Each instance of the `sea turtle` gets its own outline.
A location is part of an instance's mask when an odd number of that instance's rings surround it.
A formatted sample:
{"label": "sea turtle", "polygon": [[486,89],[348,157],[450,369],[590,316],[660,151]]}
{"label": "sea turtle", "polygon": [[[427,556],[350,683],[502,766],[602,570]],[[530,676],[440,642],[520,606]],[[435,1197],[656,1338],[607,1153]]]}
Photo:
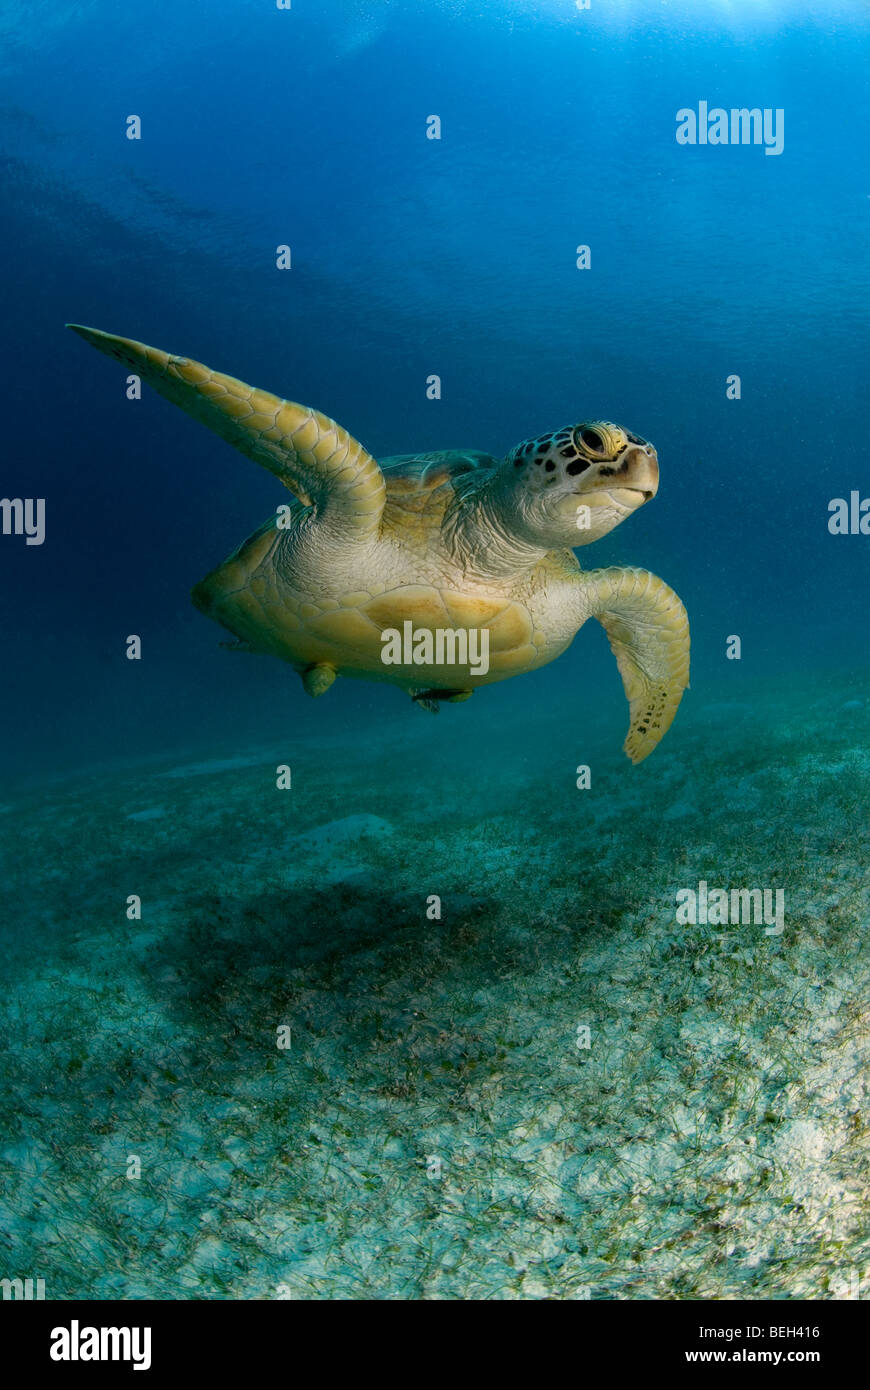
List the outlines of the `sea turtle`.
{"label": "sea turtle", "polygon": [[391,682],[428,707],[467,698],[477,687],[542,667],[564,652],[587,617],[596,617],[608,633],[630,705],[630,726],[624,749],[635,764],[649,754],[670,726],[689,677],[689,631],[685,608],[675,593],[648,570],[615,567],[583,572],[571,550],[601,537],[652,498],[659,487],[657,453],[649,442],[609,421],[582,422],[516,445],[502,461],[477,450],[450,450],[376,460],[340,426],[319,412],[251,387],[191,360],[93,329],[71,325],[86,341],[116,360],[280,479],[295,496],[192,591],[195,605],[234,634],[236,648],[273,654],[295,667],[309,696],[321,696],[339,675]]}

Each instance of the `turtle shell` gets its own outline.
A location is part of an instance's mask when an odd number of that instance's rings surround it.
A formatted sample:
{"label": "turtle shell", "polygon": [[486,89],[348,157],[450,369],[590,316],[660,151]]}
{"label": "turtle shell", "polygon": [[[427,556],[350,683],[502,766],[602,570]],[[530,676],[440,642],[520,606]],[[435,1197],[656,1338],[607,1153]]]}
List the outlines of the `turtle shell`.
{"label": "turtle shell", "polygon": [[[501,463],[486,452],[450,450],[388,457],[379,461],[387,485],[382,536],[395,544],[394,563],[379,574],[377,561],[365,560],[370,569],[330,587],[329,580],[316,592],[295,593],[283,587],[278,601],[274,575],[275,523],[267,524],[194,591],[195,602],[253,650],[266,651],[292,663],[299,671],[326,664],[339,674],[391,682],[410,689],[426,686],[468,689],[535,667],[552,658],[543,634],[536,631],[528,608],[495,585],[490,591],[468,592],[457,576],[456,587],[435,572],[429,578],[418,572],[418,557],[429,553],[433,534],[439,533],[445,508],[484,481]],[[382,633],[402,628],[408,620],[417,631],[488,628],[489,670],[481,675],[464,666],[384,665]],[[402,575],[393,569],[397,552],[409,557]],[[292,510],[301,514],[308,509],[294,502]]]}

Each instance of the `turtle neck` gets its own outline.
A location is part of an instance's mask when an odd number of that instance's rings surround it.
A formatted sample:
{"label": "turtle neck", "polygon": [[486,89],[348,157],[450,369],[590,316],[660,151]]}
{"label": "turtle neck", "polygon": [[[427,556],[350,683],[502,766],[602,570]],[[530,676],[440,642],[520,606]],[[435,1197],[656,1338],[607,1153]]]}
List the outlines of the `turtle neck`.
{"label": "turtle neck", "polygon": [[453,557],[467,578],[484,580],[503,579],[519,575],[533,568],[548,552],[551,547],[535,542],[526,534],[516,497],[516,489],[506,485],[505,470],[501,468],[482,483],[466,491],[459,497],[445,520],[445,539]]}

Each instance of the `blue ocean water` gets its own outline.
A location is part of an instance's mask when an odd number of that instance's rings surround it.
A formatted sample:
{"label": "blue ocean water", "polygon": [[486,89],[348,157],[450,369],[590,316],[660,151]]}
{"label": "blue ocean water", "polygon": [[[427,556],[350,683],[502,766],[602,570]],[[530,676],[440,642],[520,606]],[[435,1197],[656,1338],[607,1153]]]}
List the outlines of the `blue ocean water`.
{"label": "blue ocean water", "polygon": [[[3,769],[9,848],[25,876],[6,923],[22,951],[37,917],[50,936],[37,1016],[82,931],[83,970],[102,950],[88,934],[104,882],[121,901],[146,881],[157,905],[185,884],[170,953],[144,930],[139,946],[159,999],[210,955],[211,927],[256,943],[245,1005],[259,1020],[257,983],[276,972],[304,993],[321,967],[317,933],[289,964],[275,958],[275,922],[333,920],[335,884],[363,914],[351,951],[374,996],[367,952],[396,948],[383,970],[399,972],[406,894],[437,892],[439,863],[468,914],[479,890],[498,920],[557,888],[585,922],[608,900],[602,927],[642,933],[642,866],[631,818],[671,888],[738,869],[736,848],[754,837],[761,857],[738,882],[778,882],[802,843],[802,886],[823,973],[832,876],[848,843],[850,891],[860,896],[868,670],[868,536],[830,532],[831,499],[870,496],[866,463],[870,185],[866,163],[870,10],[857,0],[812,7],[787,0],[590,0],[348,0],[116,5],[103,0],[35,6],[9,0],[0,25],[5,311],[3,496],[46,499],[44,544],[0,535]],[[376,456],[465,446],[503,455],[517,442],[585,418],[617,420],[657,445],[662,481],[654,502],[578,557],[584,566],[644,565],[670,583],[687,605],[692,631],[692,687],[662,745],[639,772],[619,758],[628,712],[604,633],[590,622],[557,664],[486,690],[430,719],[392,688],[340,680],[323,700],[309,701],[289,665],[221,650],[222,632],[190,606],[189,590],[286,499],[277,481],[151,391],[127,401],[124,372],[66,330],[80,322],[187,356],[335,417]],[[463,999],[461,951],[446,974],[450,1005],[405,981],[385,1010],[427,1075],[458,1074],[469,1052],[437,1054]],[[287,854],[250,766],[251,748],[304,768],[307,782],[293,834],[315,877],[297,901],[271,877]],[[167,1007],[193,1050],[160,1071],[197,1085],[192,1037],[217,1023],[238,958],[224,943],[194,989]],[[782,146],[677,142],[678,113],[700,106],[781,112]],[[54,1296],[166,1293],[156,1274],[119,1275],[104,1225],[85,1280],[58,1259]],[[453,1293],[402,1270],[393,1277],[312,1275],[296,1296]],[[125,770],[151,761],[167,770],[215,766],[240,778],[194,801],[198,772],[145,786]],[[578,762],[601,766],[607,795],[592,817],[559,799]],[[539,956],[492,925],[486,958],[535,977]],[[251,1296],[282,1277],[266,1256],[254,1279],[225,1270],[206,1296]],[[317,978],[336,1018],[355,1015],[354,974]],[[825,985],[836,996],[864,907],[853,908]],[[659,1270],[641,1296],[707,1296]],[[175,1250],[162,1254],[187,1293],[205,1266]],[[788,1289],[815,1295],[830,1272],[794,1267]],[[196,896],[211,865],[227,873],[212,913]],[[549,867],[542,826],[567,846],[567,879]],[[330,1083],[362,1096],[368,1082],[323,1060]],[[585,1277],[611,1297],[631,1296],[604,1265]],[[562,943],[553,916],[538,925],[554,972]],[[768,1000],[786,1035],[785,975]],[[388,1104],[429,1104],[388,1080]],[[755,1271],[769,1258],[748,1239],[737,1247]],[[476,1233],[477,1271],[498,1237]],[[379,914],[388,920],[387,948],[371,944]],[[492,824],[485,858],[471,822]],[[142,661],[125,658],[131,633],[142,636]],[[424,1049],[414,1019],[436,1018]],[[275,266],[281,245],[292,248],[292,269]],[[73,1078],[91,1065],[85,1042]]]}
{"label": "blue ocean water", "polygon": [[[226,660],[209,625],[189,609],[188,590],[278,504],[274,481],[150,394],[131,407],[121,374],[61,330],[65,321],[84,322],[181,353],[332,414],[377,454],[469,445],[502,455],[515,442],[582,417],[616,418],[657,444],[663,477],[656,503],[582,557],[586,565],[633,561],[663,574],[691,610],[697,688],[865,663],[865,539],[829,535],[827,502],[861,486],[862,399],[866,380],[869,192],[856,151],[866,127],[867,10],[862,6],[694,4],[443,3],[251,6],[225,1],[168,7],[52,4],[37,35],[27,6],[7,8],[3,48],[7,365],[5,495],[46,498],[47,536],[41,548],[3,537],[5,713],[10,771],[21,775],[207,736],[218,742],[297,718],[300,694],[288,672]],[[784,110],[784,149],[677,145],[676,111],[707,104]],[[587,629],[563,661],[535,682],[536,693],[606,678],[607,651]],[[358,686],[335,689],[317,721],[379,721],[390,693]],[[144,635],[146,658],[132,670],[122,643],[129,631]],[[520,681],[490,694],[491,708],[528,699]],[[743,636],[742,668],[724,662],[724,638]],[[292,271],[275,269],[277,245],[292,246]],[[575,246],[591,246],[591,270],[576,269]],[[142,117],[142,140],[126,139],[128,114]],[[426,139],[426,116],[441,116],[441,141]],[[729,374],[741,376],[742,400],[725,399]],[[442,377],[442,400],[426,399],[429,374]],[[462,719],[487,721],[482,701]]]}

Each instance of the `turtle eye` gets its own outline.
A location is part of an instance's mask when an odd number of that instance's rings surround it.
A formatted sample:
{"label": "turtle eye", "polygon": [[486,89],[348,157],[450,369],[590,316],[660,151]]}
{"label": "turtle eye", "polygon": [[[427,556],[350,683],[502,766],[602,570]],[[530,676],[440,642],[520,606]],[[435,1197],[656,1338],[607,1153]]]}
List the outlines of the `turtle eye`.
{"label": "turtle eye", "polygon": [[595,430],[589,427],[580,427],[575,433],[575,439],[578,444],[583,446],[589,452],[603,454],[606,446],[600,434]]}

